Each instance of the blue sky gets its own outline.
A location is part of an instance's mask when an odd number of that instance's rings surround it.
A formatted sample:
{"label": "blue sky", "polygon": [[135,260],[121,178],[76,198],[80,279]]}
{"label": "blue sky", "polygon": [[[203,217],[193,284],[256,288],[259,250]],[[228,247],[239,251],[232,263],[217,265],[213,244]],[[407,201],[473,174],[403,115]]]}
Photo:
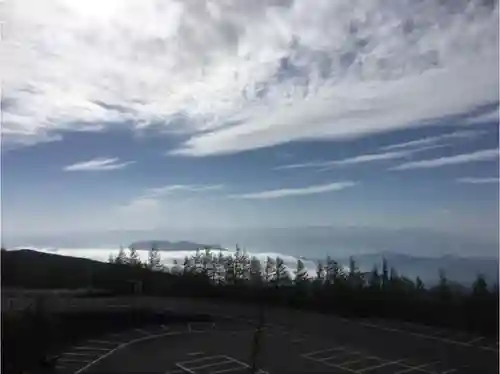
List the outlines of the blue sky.
{"label": "blue sky", "polygon": [[337,1],[247,3],[243,2],[105,2],[40,1],[26,7],[25,0],[8,5],[5,32],[9,58],[0,62],[7,73],[5,80],[2,135],[2,235],[7,238],[62,233],[172,229],[197,231],[214,229],[279,228],[302,228],[310,226],[367,227],[396,230],[407,228],[443,232],[450,238],[466,238],[491,244],[484,254],[498,251],[498,3],[470,2],[401,1],[396,5],[381,1],[365,2]]}

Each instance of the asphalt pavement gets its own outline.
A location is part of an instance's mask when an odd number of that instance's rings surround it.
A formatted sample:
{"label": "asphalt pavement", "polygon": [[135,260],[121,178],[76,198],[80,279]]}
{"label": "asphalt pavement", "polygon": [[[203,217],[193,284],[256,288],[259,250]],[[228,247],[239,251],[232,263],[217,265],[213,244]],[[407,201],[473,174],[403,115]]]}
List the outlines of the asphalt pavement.
{"label": "asphalt pavement", "polygon": [[[286,318],[278,324],[270,324],[261,332],[260,349],[256,362],[261,374],[298,373],[401,374],[405,373],[436,374],[488,374],[498,373],[498,354],[493,350],[485,350],[472,345],[459,345],[407,334],[397,331],[388,331],[375,327],[361,325],[357,322],[337,320],[328,316],[288,313]],[[255,333],[254,326],[242,320],[221,319],[210,322],[181,324],[161,326],[153,326],[116,333],[87,341],[70,348],[63,355],[59,363],[60,373],[169,373],[173,374],[248,373],[252,363],[252,350]],[[279,317],[279,311],[267,310],[268,323]],[[201,312],[199,304],[196,312]]]}

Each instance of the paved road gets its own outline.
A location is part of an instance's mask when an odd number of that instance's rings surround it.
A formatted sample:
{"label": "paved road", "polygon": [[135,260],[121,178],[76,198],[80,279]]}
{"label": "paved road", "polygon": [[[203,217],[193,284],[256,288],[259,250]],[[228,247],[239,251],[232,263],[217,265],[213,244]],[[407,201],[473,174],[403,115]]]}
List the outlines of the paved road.
{"label": "paved road", "polygon": [[[358,321],[317,314],[273,308],[267,308],[266,313],[267,321],[270,325],[264,336],[263,368],[270,373],[304,373],[308,372],[388,374],[400,372],[407,373],[461,373],[488,374],[498,373],[498,344],[485,339],[447,331],[440,331],[415,325],[389,324],[378,321]],[[115,353],[104,359],[98,365],[91,367],[92,371],[139,372],[164,372],[168,370],[177,373],[206,374],[210,368],[232,371],[231,362],[242,370],[249,361],[249,350],[252,334],[248,332],[231,333],[227,331],[248,330],[252,327],[239,321],[237,327],[227,322],[217,324],[217,330],[201,334],[190,332],[187,326],[180,329],[181,335],[171,335],[157,341],[137,343]],[[156,308],[167,308],[180,311],[211,313],[249,320],[257,317],[256,309],[247,306],[224,304],[200,300],[178,299],[142,299],[141,304]],[[109,352],[112,346],[108,345],[99,349],[86,358],[87,362]],[[128,338],[121,336],[120,342],[146,336],[136,330]],[[188,354],[203,352],[199,357]],[[114,341],[108,337],[104,341]],[[277,358],[286,357],[285,361]]]}

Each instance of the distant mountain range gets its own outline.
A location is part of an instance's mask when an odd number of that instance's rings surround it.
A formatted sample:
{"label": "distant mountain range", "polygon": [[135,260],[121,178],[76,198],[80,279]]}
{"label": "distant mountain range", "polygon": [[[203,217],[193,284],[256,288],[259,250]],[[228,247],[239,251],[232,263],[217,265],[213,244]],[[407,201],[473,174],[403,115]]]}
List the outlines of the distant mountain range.
{"label": "distant mountain range", "polygon": [[[460,257],[452,255],[447,255],[435,258],[431,257],[420,257],[389,252],[383,252],[379,253],[358,255],[353,257],[357,265],[361,271],[370,271],[376,264],[380,272],[383,258],[387,260],[389,267],[394,267],[399,274],[414,279],[418,276],[423,280],[430,285],[436,283],[439,279],[439,269],[443,270],[447,278],[451,281],[460,283],[464,285],[470,285],[476,278],[478,274],[482,274],[489,284],[498,283],[499,271],[499,263],[498,258],[490,257],[486,258],[482,257]],[[335,259],[345,265],[349,265],[349,257]]]}
{"label": "distant mountain range", "polygon": [[201,248],[208,247],[212,249],[221,249],[221,246],[217,244],[202,244],[188,241],[184,241],[172,242],[165,240],[147,240],[143,241],[139,241],[131,243],[128,248],[133,248],[137,250],[149,250],[154,247],[160,251],[186,251],[195,250]]}

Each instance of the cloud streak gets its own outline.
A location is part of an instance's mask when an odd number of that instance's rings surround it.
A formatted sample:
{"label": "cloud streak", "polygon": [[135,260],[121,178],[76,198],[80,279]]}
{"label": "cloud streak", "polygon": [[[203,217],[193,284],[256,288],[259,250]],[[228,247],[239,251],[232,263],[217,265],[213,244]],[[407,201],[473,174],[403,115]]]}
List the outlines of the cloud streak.
{"label": "cloud streak", "polygon": [[106,171],[123,169],[135,161],[119,162],[119,158],[96,158],[88,161],[80,162],[66,166],[62,169],[65,171]]}
{"label": "cloud streak", "polygon": [[352,187],[358,184],[357,182],[347,181],[342,181],[328,184],[316,185],[300,188],[278,189],[274,190],[270,190],[252,193],[232,195],[229,197],[240,199],[249,199],[262,200],[282,198],[293,196],[299,196],[317,194],[338,191]]}
{"label": "cloud streak", "polygon": [[449,134],[445,134],[437,136],[429,137],[412,141],[390,145],[380,149],[387,150],[391,150],[404,148],[408,148],[418,146],[423,146],[435,144],[440,142],[444,140],[468,139],[473,139],[485,134],[485,131],[471,130],[466,130],[462,131],[457,131]]}
{"label": "cloud streak", "polygon": [[179,192],[190,192],[197,193],[202,192],[219,191],[224,189],[224,185],[168,185],[166,186],[148,189],[146,192],[146,195],[153,196],[164,196],[172,193]]}
{"label": "cloud streak", "polygon": [[468,184],[484,184],[499,183],[499,178],[497,177],[488,177],[484,178],[472,177],[462,177],[464,178],[460,178],[456,179],[457,183]]}
{"label": "cloud streak", "polygon": [[392,151],[392,152],[366,154],[339,160],[321,161],[301,163],[279,166],[274,170],[308,168],[321,168],[324,170],[337,166],[351,165],[381,161],[398,159],[408,157],[415,153],[431,149],[440,148],[446,146],[446,144],[424,146],[416,149]]}
{"label": "cloud streak", "polygon": [[465,154],[462,154],[434,159],[415,161],[405,163],[389,169],[390,170],[399,171],[404,170],[417,169],[436,168],[451,165],[456,165],[473,162],[498,160],[499,154],[498,149],[488,149]]}
{"label": "cloud streak", "polygon": [[311,2],[307,0],[266,2],[196,1],[140,1],[72,2],[61,0],[20,0],[9,3],[5,13],[5,52],[0,62],[7,102],[2,129],[5,142],[26,145],[49,139],[58,139],[56,135],[75,130],[102,131],[118,125],[135,130],[151,127],[163,133],[181,132],[189,139],[172,153],[181,155],[200,156],[238,152],[303,139],[345,139],[427,123],[433,119],[462,114],[482,105],[498,101],[498,2],[447,2],[403,0],[396,3],[379,0],[358,3],[348,0]]}

